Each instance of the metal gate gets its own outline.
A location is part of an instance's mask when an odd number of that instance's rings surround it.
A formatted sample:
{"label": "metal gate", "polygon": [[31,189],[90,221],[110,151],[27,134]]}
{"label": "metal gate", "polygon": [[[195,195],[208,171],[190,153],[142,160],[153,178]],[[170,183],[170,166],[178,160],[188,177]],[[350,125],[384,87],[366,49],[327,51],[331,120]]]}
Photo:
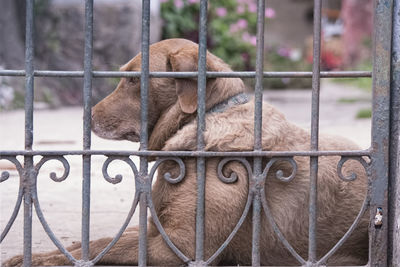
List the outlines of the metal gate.
{"label": "metal gate", "polygon": [[[15,164],[20,176],[20,186],[18,200],[13,214],[1,235],[1,241],[6,236],[22,204],[24,208],[24,266],[31,266],[32,228],[32,206],[34,205],[42,225],[53,242],[75,266],[90,266],[98,261],[121,236],[138,203],[140,210],[139,266],[146,266],[147,214],[149,208],[162,235],[169,246],[187,264],[197,266],[209,264],[227,245],[240,226],[240,221],[226,241],[210,259],[204,258],[205,167],[207,157],[222,157],[221,166],[232,160],[240,161],[248,168],[250,181],[249,198],[253,210],[252,265],[260,266],[260,218],[262,209],[266,212],[261,195],[263,191],[257,185],[263,178],[262,157],[270,157],[272,163],[278,160],[288,161],[295,168],[294,156],[310,157],[309,241],[308,258],[302,258],[280,233],[278,228],[274,226],[274,231],[285,246],[298,261],[300,266],[324,266],[327,260],[344,242],[356,225],[365,209],[370,211],[369,243],[369,266],[399,266],[398,245],[394,236],[395,228],[397,172],[400,93],[400,57],[400,0],[375,0],[374,49],[373,53],[374,63],[372,73],[358,71],[320,72],[321,26],[321,0],[314,0],[313,72],[263,72],[264,20],[265,0],[258,0],[257,37],[257,60],[255,72],[206,72],[207,26],[207,0],[201,0],[200,7],[199,40],[199,71],[179,73],[149,72],[149,48],[150,0],[142,0],[142,72],[92,71],[93,40],[93,0],[85,0],[85,55],[83,71],[43,71],[34,69],[34,0],[26,0],[26,61],[25,70],[0,70],[0,76],[26,76],[25,113],[25,151],[0,151],[0,159],[7,160]],[[320,79],[329,77],[373,77],[372,143],[370,149],[355,151],[318,151]],[[342,239],[321,259],[316,258],[316,233],[318,160],[319,156],[341,156],[337,171],[342,179],[352,179],[341,174],[341,168],[346,161],[351,159],[361,162],[369,177],[369,190],[359,216]],[[33,149],[33,98],[35,77],[84,77],[84,118],[83,149],[74,151],[38,151]],[[207,77],[249,77],[255,80],[254,152],[205,152],[204,136],[205,124],[205,90]],[[262,89],[262,79],[272,77],[312,77],[312,100],[311,147],[309,151],[263,151],[261,145]],[[117,151],[97,151],[91,149],[91,79],[100,77],[141,77],[141,113],[140,150],[127,152]],[[150,77],[198,78],[197,151],[148,151],[147,116],[148,81]],[[193,157],[197,159],[197,177],[196,242],[195,259],[190,259],[175,247],[163,230],[151,205],[151,180],[157,167],[165,160],[174,160],[184,172],[185,167],[180,157]],[[126,222],[112,242],[94,259],[89,259],[90,184],[91,159],[92,155],[104,155],[108,157],[103,167],[104,178],[114,183],[121,177],[108,177],[107,170],[109,163],[117,159],[127,162],[135,173],[136,191],[134,204]],[[62,178],[51,173],[50,178],[56,181],[61,181],[67,178],[70,167],[65,155],[81,155],[83,167],[82,203],[82,260],[75,259],[61,244],[44,219],[36,194],[36,179],[42,165],[49,160],[59,160],[65,168]],[[148,161],[149,156],[159,158],[149,172]],[[374,222],[377,211],[383,215],[379,228]],[[140,169],[137,169],[130,156],[140,157]],[[10,173],[2,172],[0,182],[8,179]],[[246,161],[245,157],[253,157],[253,167]],[[23,156],[23,162],[18,161],[17,156]],[[389,195],[389,176],[392,187]],[[41,159],[34,165],[34,158]]]}

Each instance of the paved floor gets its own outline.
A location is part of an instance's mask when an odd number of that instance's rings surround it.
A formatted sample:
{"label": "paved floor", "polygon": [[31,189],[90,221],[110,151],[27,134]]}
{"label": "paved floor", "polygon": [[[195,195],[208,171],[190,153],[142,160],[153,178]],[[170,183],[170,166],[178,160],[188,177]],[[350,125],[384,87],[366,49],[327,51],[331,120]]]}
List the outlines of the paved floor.
{"label": "paved floor", "polygon": [[[357,113],[362,109],[371,108],[371,93],[356,88],[335,83],[327,82],[323,80],[321,84],[320,101],[320,132],[325,133],[339,135],[346,137],[353,141],[363,148],[368,148],[370,144],[371,128],[371,123],[370,119],[357,119]],[[311,90],[276,90],[272,91],[266,91],[263,98],[283,112],[288,120],[308,129],[311,127]]]}
{"label": "paved floor", "polygon": [[[64,245],[69,245],[74,241],[80,239],[81,181],[82,174],[81,163],[82,159],[78,156],[67,156],[71,166],[71,172],[67,179],[60,183],[53,182],[49,177],[49,173],[54,170],[60,175],[63,171],[62,165],[55,161],[46,163],[41,170],[38,179],[38,195],[40,199],[41,208],[51,228]],[[134,185],[132,174],[128,166],[124,163],[115,162],[110,168],[110,174],[121,174],[125,177],[120,184],[113,185],[105,181],[102,177],[101,170],[105,157],[95,155],[92,160],[91,232],[91,239],[115,235],[124,221],[133,199]],[[341,135],[353,140],[364,148],[369,147],[370,139],[370,119],[356,119],[356,113],[362,108],[371,107],[370,95],[364,91],[340,85],[324,82],[321,89],[320,118],[320,128],[321,132]],[[82,148],[82,109],[77,107],[54,110],[41,110],[35,111],[34,120],[34,149],[41,150],[69,150]],[[288,119],[306,128],[310,127],[311,92],[307,90],[286,90],[282,91],[265,91],[265,99],[281,110],[286,115]],[[22,150],[24,146],[24,110],[0,113],[0,150]],[[13,165],[3,159],[0,163],[0,171],[8,170],[12,176],[0,185],[1,202],[0,209],[0,230],[4,228],[13,210],[18,190],[18,176]],[[0,262],[11,256],[21,253],[23,236],[22,227],[22,208],[19,215],[9,233],[1,245]],[[55,247],[47,236],[34,213],[33,218],[33,252],[53,250]],[[110,149],[115,150],[138,149],[138,144],[123,141],[114,141],[104,140],[92,135],[92,149]],[[360,100],[353,103],[341,103],[343,98]],[[137,223],[137,214],[133,219],[132,224]]]}

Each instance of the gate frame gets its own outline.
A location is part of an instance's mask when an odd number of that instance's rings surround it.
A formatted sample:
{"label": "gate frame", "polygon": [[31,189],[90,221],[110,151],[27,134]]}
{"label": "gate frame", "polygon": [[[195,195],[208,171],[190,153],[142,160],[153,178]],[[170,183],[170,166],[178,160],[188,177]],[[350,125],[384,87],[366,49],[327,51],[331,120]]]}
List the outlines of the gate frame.
{"label": "gate frame", "polygon": [[[205,159],[212,156],[227,157],[237,157],[250,156],[254,158],[253,176],[248,178],[255,184],[260,181],[262,170],[262,157],[280,157],[288,161],[295,156],[310,156],[309,252],[307,261],[299,262],[304,266],[320,266],[325,262],[316,258],[316,235],[318,156],[342,156],[343,163],[348,159],[371,157],[371,166],[365,169],[370,177],[369,194],[370,223],[369,266],[398,266],[400,261],[400,222],[397,218],[400,213],[400,203],[399,160],[400,84],[400,0],[375,0],[374,45],[374,57],[373,72],[321,72],[320,67],[321,31],[321,0],[314,0],[313,72],[263,72],[264,22],[265,0],[258,0],[257,19],[257,60],[255,72],[212,73],[206,71],[207,31],[207,0],[201,0],[200,5],[199,40],[199,72],[180,73],[149,72],[149,52],[150,0],[142,0],[142,72],[93,71],[92,61],[93,53],[93,0],[85,0],[85,42],[84,71],[38,71],[34,69],[34,0],[26,0],[26,37],[25,70],[0,70],[0,76],[26,76],[25,113],[25,151],[0,151],[0,159],[6,159],[15,164],[20,175],[21,182],[20,193],[14,213],[0,239],[4,238],[12,224],[23,198],[24,206],[24,266],[31,266],[32,253],[32,204],[36,207],[38,217],[50,238],[61,251],[77,266],[88,266],[100,259],[101,255],[89,261],[90,189],[90,183],[91,155],[106,155],[105,170],[112,160],[119,159],[134,165],[128,156],[140,156],[140,170],[135,172],[136,189],[140,210],[139,266],[146,266],[146,261],[148,192],[151,188],[147,156],[171,157],[178,163],[180,156],[197,157],[197,169],[198,193],[196,217],[196,259],[187,263],[192,266],[204,266],[207,262],[203,255],[204,231]],[[329,77],[372,77],[373,79],[372,143],[370,149],[355,151],[318,151],[320,78]],[[255,77],[255,132],[254,150],[250,152],[209,152],[204,150],[205,110],[206,77]],[[35,76],[58,77],[84,77],[83,95],[84,103],[84,112],[83,149],[74,151],[41,151],[33,150],[33,100]],[[198,78],[198,115],[197,150],[189,152],[179,151],[175,152],[147,151],[148,132],[147,127],[147,115],[148,81],[150,77]],[[312,100],[311,145],[310,151],[295,151],[279,152],[263,151],[261,145],[262,113],[262,80],[269,77],[312,77]],[[140,151],[99,151],[91,150],[91,95],[92,79],[98,77],[141,77],[141,110]],[[66,155],[81,155],[83,168],[82,199],[82,260],[76,260],[65,249],[53,234],[36,204],[36,179],[41,166],[49,160],[58,160],[64,165],[65,171],[61,178],[53,174],[51,178],[56,181],[62,181],[68,176],[69,164],[64,157]],[[257,189],[253,201],[253,214],[252,265],[260,266],[259,240],[260,236],[261,190]],[[372,223],[379,208],[382,213],[382,225],[378,226]],[[8,179],[9,173],[3,171],[0,182]],[[24,156],[24,166],[20,164],[15,156]],[[40,162],[35,165],[33,160],[34,156],[42,156]],[[122,228],[113,242],[117,240],[124,229]]]}
{"label": "gate frame", "polygon": [[400,265],[400,0],[394,0],[393,7],[392,53],[391,64],[391,73],[390,118],[390,147],[389,186],[389,218],[388,241],[389,248],[388,252],[389,266],[395,267]]}

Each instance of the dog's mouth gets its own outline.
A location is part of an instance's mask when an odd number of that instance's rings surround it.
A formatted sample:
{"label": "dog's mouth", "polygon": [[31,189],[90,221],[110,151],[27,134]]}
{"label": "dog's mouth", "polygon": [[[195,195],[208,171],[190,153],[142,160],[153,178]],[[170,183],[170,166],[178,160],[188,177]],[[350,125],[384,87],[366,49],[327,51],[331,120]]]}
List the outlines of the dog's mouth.
{"label": "dog's mouth", "polygon": [[125,131],[107,130],[102,129],[98,124],[94,124],[93,126],[92,124],[92,131],[98,136],[105,139],[112,140],[127,140],[133,142],[139,142],[140,139],[138,134],[137,134],[135,130],[130,130],[126,129]]}
{"label": "dog's mouth", "polygon": [[140,140],[139,136],[135,133],[133,132],[129,132],[122,134],[111,133],[109,132],[103,133],[96,131],[94,131],[95,134],[100,137],[105,139],[112,140],[127,140],[133,142],[139,142]]}
{"label": "dog's mouth", "polygon": [[139,139],[139,135],[138,135],[134,132],[128,132],[124,134],[123,134],[120,139],[125,140],[127,140],[133,142],[139,142],[140,138]]}

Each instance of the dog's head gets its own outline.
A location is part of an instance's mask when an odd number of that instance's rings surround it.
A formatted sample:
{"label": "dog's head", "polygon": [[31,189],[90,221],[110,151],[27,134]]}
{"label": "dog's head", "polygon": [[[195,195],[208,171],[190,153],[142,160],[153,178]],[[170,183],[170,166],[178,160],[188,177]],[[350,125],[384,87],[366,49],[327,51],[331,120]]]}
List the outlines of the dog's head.
{"label": "dog's head", "polygon": [[[92,109],[92,128],[95,134],[103,138],[119,140],[129,140],[135,142],[139,141],[140,123],[140,78],[122,78],[115,90]],[[150,78],[148,92],[148,124],[150,137],[157,124],[169,126],[167,127],[158,127],[157,131],[161,131],[163,136],[161,139],[165,139],[178,130],[181,120],[193,115],[197,109],[197,79],[159,78]],[[177,72],[198,71],[198,45],[190,41],[182,39],[169,39],[150,45],[150,71],[172,71]],[[206,98],[206,108],[209,108],[244,90],[243,80],[236,78],[215,78],[207,79]],[[207,51],[207,71],[232,71],[222,60]],[[121,68],[122,71],[141,71],[141,54],[139,54]],[[161,140],[157,146],[161,145],[166,140]],[[160,146],[153,149],[160,149]],[[160,123],[161,119],[165,123]]]}

